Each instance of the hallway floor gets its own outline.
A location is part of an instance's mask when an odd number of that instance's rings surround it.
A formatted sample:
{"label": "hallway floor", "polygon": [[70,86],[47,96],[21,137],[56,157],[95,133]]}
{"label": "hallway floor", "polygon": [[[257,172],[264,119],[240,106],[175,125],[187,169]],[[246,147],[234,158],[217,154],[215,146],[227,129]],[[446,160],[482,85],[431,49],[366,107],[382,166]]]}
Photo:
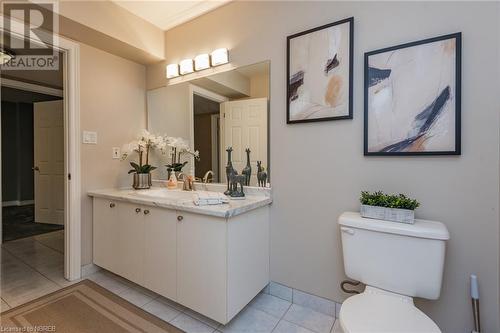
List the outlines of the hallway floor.
{"label": "hallway floor", "polygon": [[17,206],[3,207],[2,212],[2,232],[3,242],[5,242],[28,237],[51,232],[63,229],[63,225],[40,223],[36,223],[34,220],[34,205],[26,205],[24,206]]}
{"label": "hallway floor", "polygon": [[[98,284],[150,313],[188,333],[231,333],[235,332],[262,333],[337,333],[339,328],[339,322],[333,317],[293,303],[266,293],[261,293],[227,325],[222,325],[159,295],[145,289],[129,281],[104,270],[102,270],[87,277]],[[1,250],[1,278],[0,283],[1,311],[17,306],[76,282],[66,281],[63,276],[64,264],[64,230],[54,232],[13,241],[3,244]]]}
{"label": "hallway floor", "polygon": [[1,311],[24,303],[28,301],[57,290],[69,284],[63,277],[64,267],[64,230],[54,232],[21,239],[4,243],[1,248],[0,294],[1,298]]}

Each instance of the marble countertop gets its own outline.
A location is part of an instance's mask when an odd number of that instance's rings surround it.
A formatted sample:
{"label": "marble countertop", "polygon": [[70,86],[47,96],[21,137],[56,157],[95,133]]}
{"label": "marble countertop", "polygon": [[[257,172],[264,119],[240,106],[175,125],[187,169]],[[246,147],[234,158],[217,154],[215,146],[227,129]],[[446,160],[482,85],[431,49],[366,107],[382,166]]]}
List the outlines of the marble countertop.
{"label": "marble countertop", "polygon": [[272,197],[264,195],[246,195],[245,200],[229,200],[228,204],[198,206],[193,203],[193,192],[183,191],[178,189],[172,190],[168,190],[165,188],[153,188],[149,190],[117,189],[106,189],[89,191],[88,195],[92,197],[121,201],[176,210],[224,218],[228,218],[239,215],[258,208],[272,204]]}

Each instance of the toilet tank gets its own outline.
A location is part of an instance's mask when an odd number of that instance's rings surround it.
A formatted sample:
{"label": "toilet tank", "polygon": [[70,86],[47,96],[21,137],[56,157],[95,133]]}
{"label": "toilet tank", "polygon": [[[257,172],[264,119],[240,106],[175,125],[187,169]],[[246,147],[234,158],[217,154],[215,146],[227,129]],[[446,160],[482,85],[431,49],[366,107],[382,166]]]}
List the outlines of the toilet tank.
{"label": "toilet tank", "polygon": [[347,212],[338,217],[341,233],[345,273],[351,279],[359,281],[367,285],[408,296],[425,298],[433,300],[439,298],[441,289],[445,254],[445,243],[449,238],[449,234],[445,225],[440,222],[421,220],[416,220],[414,225],[366,218],[362,218],[359,213]]}

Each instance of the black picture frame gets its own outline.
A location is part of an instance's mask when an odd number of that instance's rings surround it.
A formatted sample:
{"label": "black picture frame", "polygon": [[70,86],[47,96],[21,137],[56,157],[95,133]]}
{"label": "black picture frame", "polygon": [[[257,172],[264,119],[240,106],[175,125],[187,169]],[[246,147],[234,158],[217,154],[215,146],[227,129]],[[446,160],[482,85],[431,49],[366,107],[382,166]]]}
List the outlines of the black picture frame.
{"label": "black picture frame", "polygon": [[[462,38],[461,32],[449,34],[440,36],[402,44],[364,53],[364,156],[428,156],[451,155],[461,155],[461,64],[462,60],[461,56]],[[448,39],[456,39],[455,58],[455,90],[454,94],[455,98],[455,149],[448,151],[433,151],[411,152],[378,152],[369,151],[368,133],[369,119],[368,91],[369,85],[369,60],[370,56],[402,49],[440,41]]]}
{"label": "black picture frame", "polygon": [[[287,119],[286,117],[287,124],[304,123],[336,120],[353,119],[353,72],[354,28],[354,16],[324,25],[291,35],[287,37],[287,58],[286,81]],[[290,119],[290,101],[289,97],[291,92],[290,85],[290,43],[294,38],[312,33],[335,26],[349,23],[349,67],[348,104],[348,115],[330,117],[306,119],[294,120]]]}

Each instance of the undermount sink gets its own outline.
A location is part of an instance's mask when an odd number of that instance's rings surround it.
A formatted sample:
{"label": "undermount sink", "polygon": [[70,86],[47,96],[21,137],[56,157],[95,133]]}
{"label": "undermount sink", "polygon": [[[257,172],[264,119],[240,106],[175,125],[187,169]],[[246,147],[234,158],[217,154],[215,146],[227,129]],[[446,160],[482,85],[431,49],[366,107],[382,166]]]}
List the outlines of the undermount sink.
{"label": "undermount sink", "polygon": [[155,198],[162,199],[183,200],[181,201],[188,200],[192,200],[193,196],[193,192],[184,191],[176,189],[171,190],[164,188],[152,188],[154,189],[141,190],[133,191],[132,194],[140,197]]}

